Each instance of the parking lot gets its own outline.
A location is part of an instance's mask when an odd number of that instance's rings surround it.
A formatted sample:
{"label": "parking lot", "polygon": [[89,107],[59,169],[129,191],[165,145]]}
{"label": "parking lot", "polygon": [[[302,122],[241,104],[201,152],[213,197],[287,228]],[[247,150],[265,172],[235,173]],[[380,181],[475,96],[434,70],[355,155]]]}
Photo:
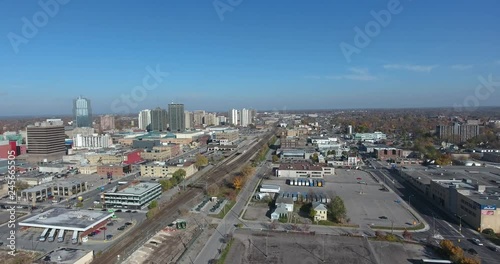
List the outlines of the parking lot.
{"label": "parking lot", "polygon": [[208,197],[207,197],[192,209],[192,212],[198,213],[211,214],[219,214],[220,212],[224,207],[227,203],[227,199],[222,199],[212,200]]}
{"label": "parking lot", "polygon": [[[325,183],[324,187],[293,186],[286,184],[286,178],[279,178],[273,177],[268,180],[264,180],[261,184],[267,184],[278,185],[281,189],[281,193],[299,193],[302,195],[309,195],[313,194],[331,199],[339,195],[344,201],[347,211],[347,216],[350,220],[350,224],[357,224],[361,226],[410,227],[416,220],[413,215],[409,213],[404,204],[400,202],[400,197],[394,193],[387,190],[383,190],[381,185],[375,181],[371,175],[363,171],[357,170],[335,169],[336,175],[324,177]],[[264,213],[264,209],[260,206],[250,207],[245,215],[245,219],[257,219],[261,220],[265,219],[269,220],[269,217],[258,217],[256,212]]]}

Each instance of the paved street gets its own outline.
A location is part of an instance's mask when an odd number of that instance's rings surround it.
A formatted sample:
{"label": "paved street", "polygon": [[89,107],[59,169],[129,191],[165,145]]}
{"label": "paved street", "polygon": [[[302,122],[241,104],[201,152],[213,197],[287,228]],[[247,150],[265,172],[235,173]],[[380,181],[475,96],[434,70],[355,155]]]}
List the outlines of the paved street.
{"label": "paved street", "polygon": [[[222,240],[225,234],[230,234],[235,230],[235,225],[242,222],[239,217],[243,209],[246,205],[258,183],[262,175],[270,168],[268,162],[263,162],[257,169],[255,175],[247,183],[240,192],[236,200],[237,201],[233,208],[226,215],[218,226],[216,231],[206,243],[204,248],[198,255],[194,262],[196,264],[206,264],[212,259],[217,258],[219,252],[223,247]],[[271,151],[269,152],[267,158],[269,159]]]}

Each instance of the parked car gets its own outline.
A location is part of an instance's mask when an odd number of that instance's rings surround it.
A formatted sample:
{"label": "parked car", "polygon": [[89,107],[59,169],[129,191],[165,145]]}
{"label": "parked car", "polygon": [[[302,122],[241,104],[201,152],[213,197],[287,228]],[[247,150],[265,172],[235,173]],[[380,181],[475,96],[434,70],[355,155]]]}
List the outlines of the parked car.
{"label": "parked car", "polygon": [[126,228],[123,226],[120,227],[116,230],[122,231]]}
{"label": "parked car", "polygon": [[107,235],[106,238],[107,240],[111,240],[113,236],[114,235]]}
{"label": "parked car", "polygon": [[122,212],[122,210],[120,209],[116,210],[114,211],[116,212]]}
{"label": "parked car", "polygon": [[131,210],[127,210],[124,212],[128,213],[131,213]]}
{"label": "parked car", "polygon": [[111,222],[110,222],[106,225],[108,226],[112,226],[115,225]]}
{"label": "parked car", "polygon": [[126,221],[125,226],[129,226],[133,224],[131,222],[127,222]]}
{"label": "parked car", "polygon": [[137,211],[135,210],[133,211],[131,212],[133,213],[137,213]]}
{"label": "parked car", "polygon": [[498,247],[494,246],[488,246],[486,247],[492,251],[497,252],[499,252],[500,250]]}

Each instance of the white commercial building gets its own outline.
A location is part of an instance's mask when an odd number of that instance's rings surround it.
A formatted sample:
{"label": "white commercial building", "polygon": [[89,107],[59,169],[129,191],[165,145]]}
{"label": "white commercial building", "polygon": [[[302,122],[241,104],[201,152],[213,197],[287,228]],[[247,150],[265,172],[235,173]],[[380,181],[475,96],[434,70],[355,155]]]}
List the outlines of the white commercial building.
{"label": "white commercial building", "polygon": [[131,186],[117,192],[107,192],[104,194],[105,204],[106,208],[118,208],[137,209],[141,209],[147,206],[152,201],[156,199],[161,196],[162,192],[162,186],[158,183],[142,182],[135,185]]}
{"label": "white commercial building", "polygon": [[77,134],[73,139],[74,144],[73,145],[73,149],[94,149],[107,148],[113,145],[112,137],[108,134],[102,135],[95,134],[91,136],[86,136],[79,134]]}
{"label": "white commercial building", "polygon": [[276,171],[276,177],[293,178],[323,178],[328,175],[334,175],[334,167],[326,167],[307,164],[291,163],[289,164],[281,164]]}
{"label": "white commercial building", "polygon": [[151,115],[151,111],[150,109],[141,110],[138,116],[138,127],[141,129],[146,130],[149,125],[150,125],[152,121]]}
{"label": "white commercial building", "polygon": [[246,127],[251,124],[253,123],[252,116],[252,111],[249,109],[247,109],[243,108],[241,112],[240,123],[240,124],[242,127]]}

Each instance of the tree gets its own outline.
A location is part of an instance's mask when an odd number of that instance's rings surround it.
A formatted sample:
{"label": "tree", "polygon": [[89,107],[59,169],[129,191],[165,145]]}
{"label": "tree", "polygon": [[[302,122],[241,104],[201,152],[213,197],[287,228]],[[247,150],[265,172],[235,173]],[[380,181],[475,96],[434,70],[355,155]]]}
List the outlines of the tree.
{"label": "tree", "polygon": [[186,175],[186,171],[183,169],[179,169],[173,173],[172,178],[173,178],[178,182],[180,182],[184,179]]}
{"label": "tree", "polygon": [[239,190],[242,188],[243,184],[243,177],[239,176],[235,176],[237,177],[234,177],[233,181],[233,185],[234,189]]}
{"label": "tree", "polygon": [[219,188],[217,184],[213,184],[209,186],[208,185],[207,192],[208,195],[213,197],[218,195],[219,193]]}
{"label": "tree", "polygon": [[313,209],[311,209],[309,213],[309,217],[314,220],[316,215],[317,215],[317,211]]}
{"label": "tree", "polygon": [[172,181],[168,180],[160,180],[159,183],[161,184],[163,192],[164,191],[166,191],[172,188],[173,186]]}
{"label": "tree", "polygon": [[312,163],[318,163],[319,161],[319,157],[317,153],[313,153],[315,154],[311,155],[310,159],[314,162]]}
{"label": "tree", "polygon": [[21,191],[26,189],[29,188],[29,184],[27,182],[23,181],[16,181],[15,183],[15,187],[16,191]]}
{"label": "tree", "polygon": [[255,170],[255,168],[248,164],[246,164],[241,170],[241,172],[242,176],[246,178],[254,174]]}
{"label": "tree", "polygon": [[279,157],[277,155],[273,155],[272,157],[272,161],[273,163],[277,163],[279,161]]}
{"label": "tree", "polygon": [[328,206],[328,209],[331,216],[335,221],[339,223],[344,221],[346,217],[346,209],[343,200],[338,196],[336,196],[331,202]]}
{"label": "tree", "polygon": [[158,205],[158,204],[157,200],[153,200],[148,206],[149,209],[152,209],[157,207]]}
{"label": "tree", "polygon": [[203,167],[207,165],[208,165],[208,159],[204,156],[200,154],[197,154],[196,157],[195,166],[198,168]]}

